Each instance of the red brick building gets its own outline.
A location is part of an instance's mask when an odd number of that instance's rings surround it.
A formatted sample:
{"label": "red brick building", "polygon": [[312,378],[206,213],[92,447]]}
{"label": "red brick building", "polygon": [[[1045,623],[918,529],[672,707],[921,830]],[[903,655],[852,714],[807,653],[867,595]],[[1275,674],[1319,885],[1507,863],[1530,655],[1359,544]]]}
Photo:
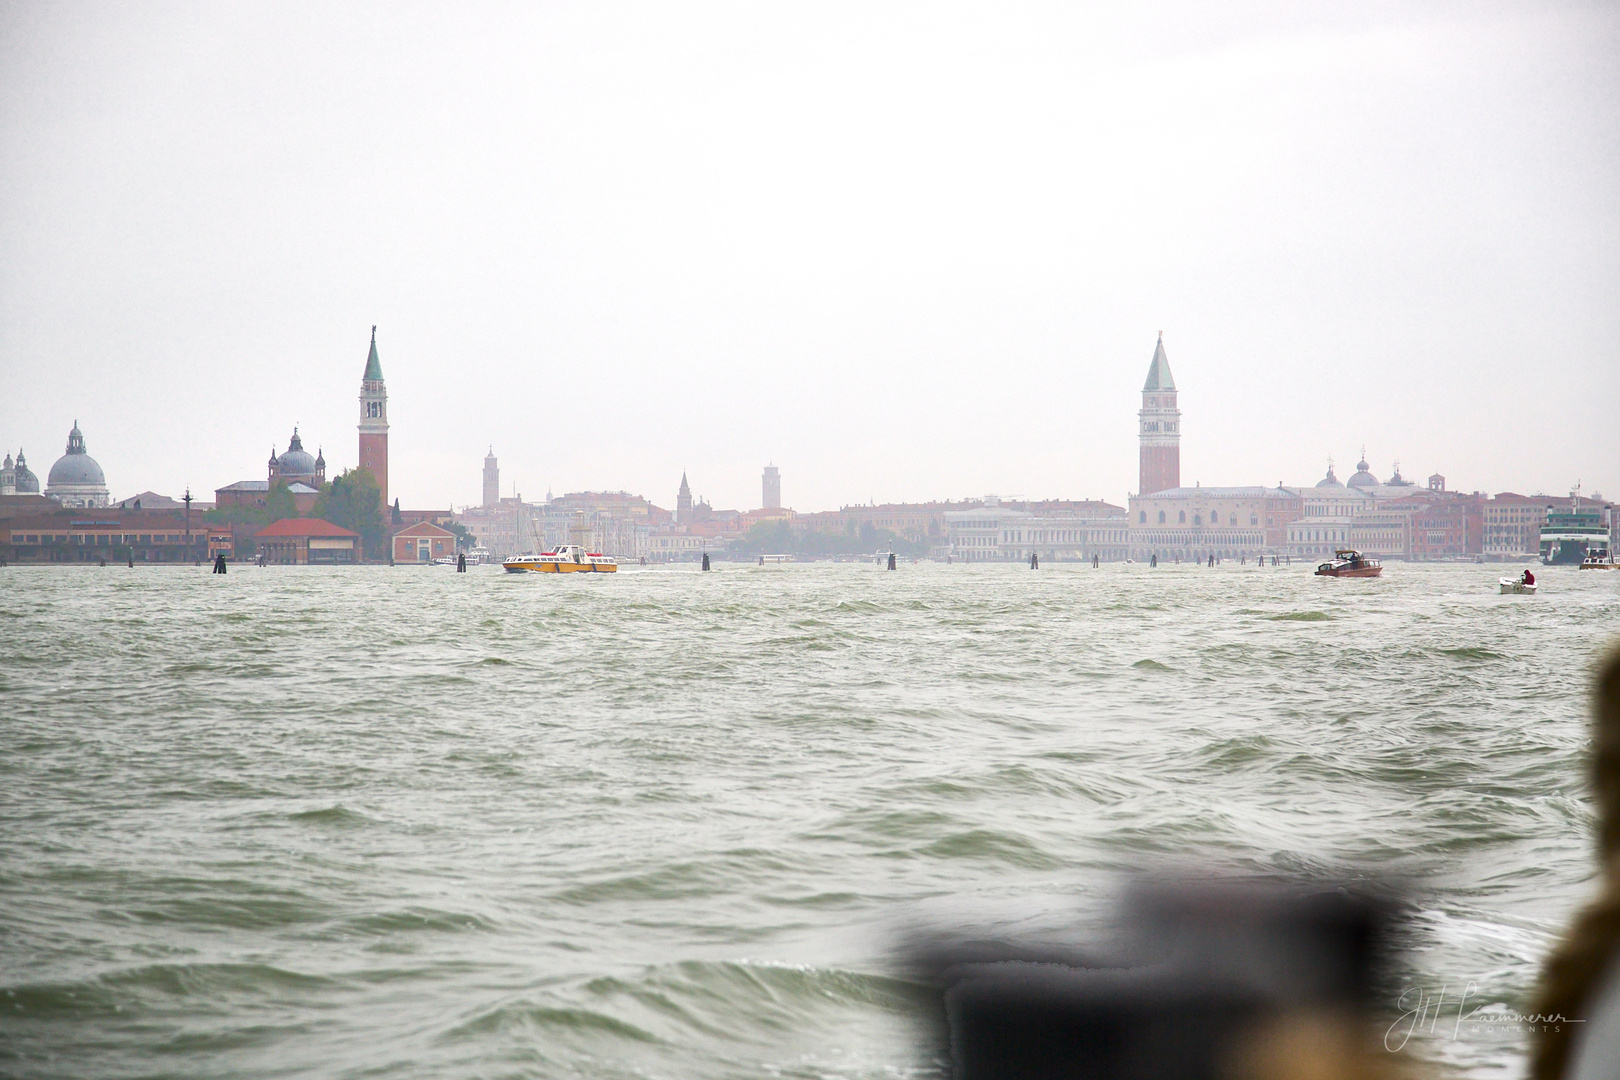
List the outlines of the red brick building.
{"label": "red brick building", "polygon": [[438,558],[453,556],[456,552],[456,535],[450,531],[428,522],[420,522],[407,526],[394,533],[390,539],[392,558],[395,563],[426,563]]}
{"label": "red brick building", "polygon": [[376,329],[374,325],[368,358],[362,380],[361,391],[359,397],[361,412],[358,428],[358,468],[370,471],[381,493],[383,506],[389,506],[388,485],[388,426],[386,408],[387,396],[376,344]]}
{"label": "red brick building", "polygon": [[317,518],[296,518],[277,521],[253,534],[260,558],[266,564],[297,565],[326,565],[359,563],[360,539],[358,534],[335,524]]}
{"label": "red brick building", "polygon": [[1139,413],[1139,495],[1147,495],[1180,487],[1179,466],[1180,412],[1177,406],[1177,394],[1163,345],[1161,332],[1143,389],[1142,409]]}
{"label": "red brick building", "polygon": [[199,561],[210,553],[214,534],[194,509],[189,517],[184,510],[135,510],[109,506],[89,508],[62,508],[50,513],[24,513],[0,519],[0,559],[23,562],[134,562],[139,563]]}

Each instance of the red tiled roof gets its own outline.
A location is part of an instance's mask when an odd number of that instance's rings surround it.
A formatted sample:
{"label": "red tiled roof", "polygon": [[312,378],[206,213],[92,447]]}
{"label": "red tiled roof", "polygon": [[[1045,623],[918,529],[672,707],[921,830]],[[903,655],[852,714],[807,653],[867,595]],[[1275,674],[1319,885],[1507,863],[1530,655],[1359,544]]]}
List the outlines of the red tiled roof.
{"label": "red tiled roof", "polygon": [[257,538],[294,537],[358,537],[357,533],[321,519],[305,518],[277,520],[253,535]]}

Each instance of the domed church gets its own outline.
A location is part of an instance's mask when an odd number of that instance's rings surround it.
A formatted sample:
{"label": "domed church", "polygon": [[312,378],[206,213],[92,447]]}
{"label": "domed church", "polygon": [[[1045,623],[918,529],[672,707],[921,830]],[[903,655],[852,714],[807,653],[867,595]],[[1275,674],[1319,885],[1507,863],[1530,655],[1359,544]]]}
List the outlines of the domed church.
{"label": "domed church", "polygon": [[63,507],[99,507],[110,505],[110,495],[101,466],[87,454],[83,435],[75,421],[69,435],[65,454],[55,462],[48,474],[45,496],[57,500]]}
{"label": "domed church", "polygon": [[324,482],[326,464],[323,453],[319,449],[317,455],[311,457],[304,448],[296,425],[287,450],[278,457],[272,448],[268,466],[268,484],[272,488],[280,481],[288,484],[303,483],[318,490]]}
{"label": "domed church", "polygon": [[37,495],[41,492],[38,479],[27,466],[24,452],[20,449],[14,464],[9,452],[0,468],[0,495],[32,494]]}

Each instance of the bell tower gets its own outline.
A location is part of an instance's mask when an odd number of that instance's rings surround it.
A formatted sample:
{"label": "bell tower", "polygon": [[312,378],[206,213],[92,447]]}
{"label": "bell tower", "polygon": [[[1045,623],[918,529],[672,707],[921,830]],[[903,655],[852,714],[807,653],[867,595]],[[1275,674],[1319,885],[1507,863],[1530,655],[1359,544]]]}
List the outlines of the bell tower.
{"label": "bell tower", "polygon": [[375,339],[376,329],[373,325],[370,349],[359,397],[360,407],[358,467],[371,472],[379,487],[384,507],[389,504],[388,487],[388,426],[386,408],[387,396]]}
{"label": "bell tower", "polygon": [[499,474],[498,463],[491,446],[483,464],[483,507],[488,508],[496,506],[499,502]]}
{"label": "bell tower", "polygon": [[1161,330],[1143,389],[1142,409],[1139,413],[1139,496],[1179,487],[1179,466],[1180,412],[1177,406],[1177,394],[1163,345]]}

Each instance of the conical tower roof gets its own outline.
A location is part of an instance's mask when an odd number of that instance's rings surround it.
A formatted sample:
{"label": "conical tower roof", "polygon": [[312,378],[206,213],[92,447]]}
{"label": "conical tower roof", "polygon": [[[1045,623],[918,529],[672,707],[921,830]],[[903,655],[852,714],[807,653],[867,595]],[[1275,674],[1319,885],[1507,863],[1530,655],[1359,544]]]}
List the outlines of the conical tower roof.
{"label": "conical tower roof", "polygon": [[375,338],[377,328],[373,325],[369,355],[363,379],[365,381],[383,381],[383,375],[381,369]]}
{"label": "conical tower roof", "polygon": [[1175,391],[1175,387],[1164,348],[1161,331],[1144,386],[1142,391]]}

